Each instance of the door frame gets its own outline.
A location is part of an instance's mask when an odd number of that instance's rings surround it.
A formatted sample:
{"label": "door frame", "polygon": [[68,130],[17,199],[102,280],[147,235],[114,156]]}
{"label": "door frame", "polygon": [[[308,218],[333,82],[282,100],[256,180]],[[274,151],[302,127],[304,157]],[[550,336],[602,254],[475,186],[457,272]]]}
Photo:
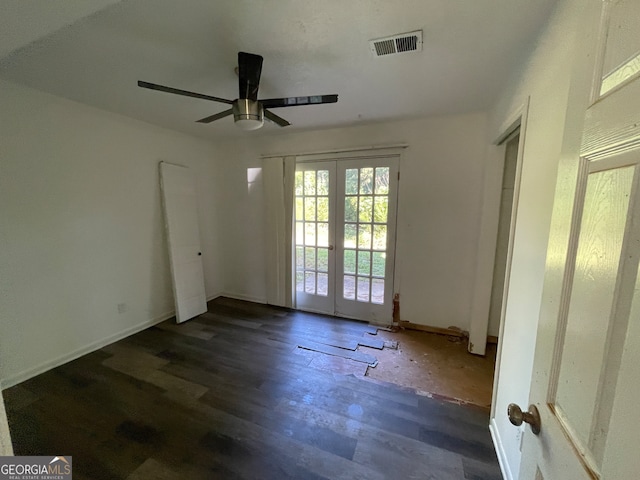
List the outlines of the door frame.
{"label": "door frame", "polygon": [[[508,301],[518,209],[527,132],[530,97],[526,97],[525,101],[513,112],[501,126],[494,142],[494,154],[500,156],[493,171],[493,183],[489,178],[489,192],[485,190],[485,200],[489,194],[489,199],[492,203],[492,208],[483,208],[483,223],[481,229],[476,288],[468,349],[470,353],[484,355],[486,351],[486,344],[496,251],[498,226],[500,218],[500,207],[503,176],[507,142],[517,130],[520,136],[517,154],[513,198],[508,240],[497,346],[490,415],[489,430],[502,472],[509,471],[509,465],[495,419],[498,414],[496,400],[501,377],[501,364],[505,339],[504,334],[506,327],[506,309]],[[481,254],[490,248],[490,254]],[[485,176],[485,189],[487,186],[487,180]],[[491,171],[485,173],[490,176]],[[480,249],[484,244],[484,251]]]}
{"label": "door frame", "polygon": [[524,101],[506,120],[500,127],[488,154],[487,164],[485,169],[480,229],[478,244],[475,287],[470,321],[468,351],[473,354],[484,356],[486,352],[487,337],[489,324],[489,315],[496,251],[498,224],[499,226],[502,182],[507,141],[516,130],[520,131],[509,236],[501,315],[498,339],[498,346],[493,396],[495,397],[504,325],[505,309],[508,297],[508,290],[513,252],[513,242],[516,223],[524,152],[526,141],[530,97],[526,97]]}

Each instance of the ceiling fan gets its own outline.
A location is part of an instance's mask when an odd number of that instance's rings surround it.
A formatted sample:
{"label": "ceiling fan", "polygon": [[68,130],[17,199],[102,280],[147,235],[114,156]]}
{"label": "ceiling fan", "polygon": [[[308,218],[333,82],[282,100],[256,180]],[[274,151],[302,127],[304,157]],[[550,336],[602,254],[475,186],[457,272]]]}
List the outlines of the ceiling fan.
{"label": "ceiling fan", "polygon": [[138,87],[223,103],[231,105],[229,109],[196,121],[200,123],[209,123],[233,114],[235,123],[244,130],[254,130],[262,127],[265,117],[283,128],[291,124],[287,121],[267,109],[328,103],[336,103],[339,95],[323,95],[267,99],[259,100],[257,98],[263,60],[263,56],[244,52],[238,52],[239,99],[230,100],[142,81],[138,81]]}

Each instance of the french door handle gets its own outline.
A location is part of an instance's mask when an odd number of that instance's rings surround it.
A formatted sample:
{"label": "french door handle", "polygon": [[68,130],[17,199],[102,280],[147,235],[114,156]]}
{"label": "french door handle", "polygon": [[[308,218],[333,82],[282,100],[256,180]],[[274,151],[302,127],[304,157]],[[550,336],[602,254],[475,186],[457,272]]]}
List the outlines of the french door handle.
{"label": "french door handle", "polygon": [[334,246],[333,245],[329,245],[328,249],[330,250],[334,250]]}

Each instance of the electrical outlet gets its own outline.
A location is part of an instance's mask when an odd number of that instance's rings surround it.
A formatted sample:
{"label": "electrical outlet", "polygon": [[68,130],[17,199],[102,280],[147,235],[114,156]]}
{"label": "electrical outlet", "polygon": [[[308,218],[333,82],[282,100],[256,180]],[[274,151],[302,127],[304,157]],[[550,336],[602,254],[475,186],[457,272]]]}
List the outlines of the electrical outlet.
{"label": "electrical outlet", "polygon": [[126,303],[119,303],[117,306],[118,313],[121,314],[125,313],[127,311],[127,307]]}

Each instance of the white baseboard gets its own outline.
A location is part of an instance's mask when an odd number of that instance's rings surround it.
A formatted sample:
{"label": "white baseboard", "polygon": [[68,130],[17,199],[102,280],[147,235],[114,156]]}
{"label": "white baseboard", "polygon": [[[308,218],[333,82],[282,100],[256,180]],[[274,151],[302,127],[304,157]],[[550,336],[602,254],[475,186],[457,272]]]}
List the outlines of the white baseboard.
{"label": "white baseboard", "polygon": [[217,292],[217,293],[210,295],[206,297],[206,301],[208,302],[217,298],[224,295],[225,294],[221,292]]}
{"label": "white baseboard", "polygon": [[267,304],[267,300],[266,297],[258,297],[244,294],[240,294],[229,292],[223,292],[218,296],[222,296],[238,300],[242,300],[257,303],[263,304]]}
{"label": "white baseboard", "polygon": [[501,440],[497,425],[494,418],[492,418],[490,423],[489,428],[494,446],[497,456],[500,468],[504,479],[507,480],[517,480],[513,476],[507,460],[506,455],[503,444]]}
{"label": "white baseboard", "polygon": [[82,356],[95,351],[105,346],[127,337],[175,316],[175,311],[171,311],[163,314],[107,337],[91,343],[80,348],[74,351],[45,362],[0,381],[0,388],[5,389],[9,388],[47,371],[76,359]]}

